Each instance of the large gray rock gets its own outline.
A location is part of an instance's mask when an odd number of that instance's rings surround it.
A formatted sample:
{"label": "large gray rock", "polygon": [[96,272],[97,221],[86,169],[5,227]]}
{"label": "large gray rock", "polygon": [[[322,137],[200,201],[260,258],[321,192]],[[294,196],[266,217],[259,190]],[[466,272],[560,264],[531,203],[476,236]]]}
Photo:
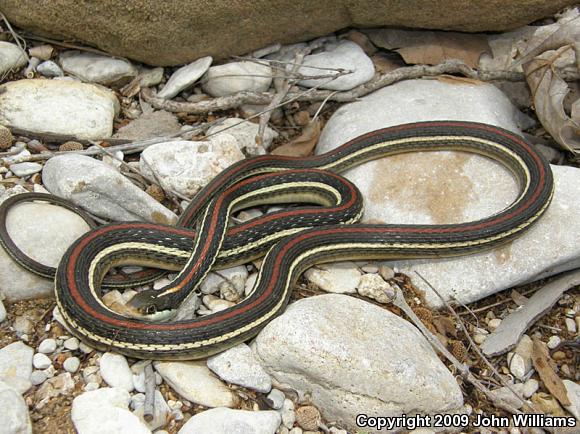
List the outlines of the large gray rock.
{"label": "large gray rock", "polygon": [[85,82],[97,83],[107,85],[126,82],[137,75],[137,68],[129,62],[123,59],[119,59],[93,53],[73,50],[62,52],[59,60],[64,71],[80,79]]}
{"label": "large gray rock", "polygon": [[142,220],[159,223],[168,224],[174,223],[177,218],[174,214],[132,183],[118,172],[106,164],[87,156],[71,154],[58,156],[50,159],[46,164],[43,171],[43,183],[50,192],[60,197],[65,198],[99,216],[116,221],[129,221]]}
{"label": "large gray rock", "polygon": [[2,419],[2,424],[0,424],[0,434],[32,434],[32,427],[28,412],[28,407],[22,397],[18,392],[1,381],[0,382],[0,406],[3,415]]}
{"label": "large gray rock", "polygon": [[[76,214],[64,208],[51,204],[38,202],[20,204],[11,209],[7,216],[7,228],[10,235],[16,244],[22,251],[35,260],[45,265],[56,267],[69,246],[78,238],[90,229],[86,222]],[[22,268],[11,259],[4,249],[0,248],[0,292],[10,301],[34,298],[52,295],[54,290],[54,282],[49,279],[42,278]]]}
{"label": "large gray rock", "polygon": [[320,409],[325,419],[337,422],[339,426],[356,431],[355,417],[359,414],[379,415],[387,417],[414,414],[447,413],[460,410],[463,403],[461,391],[453,376],[442,363],[423,336],[410,323],[395,315],[370,303],[344,295],[330,294],[303,299],[290,305],[284,314],[271,322],[258,335],[252,346],[257,359],[276,381],[287,385],[302,395],[308,394],[313,405]]}
{"label": "large gray rock", "polygon": [[[368,163],[347,172],[347,176],[361,189],[365,198],[365,221],[380,221],[388,223],[420,223],[425,224],[454,223],[480,219],[502,210],[517,196],[517,186],[509,172],[486,158],[462,153],[438,152],[400,155]],[[576,267],[580,262],[579,226],[580,204],[574,198],[580,193],[580,170],[569,167],[553,167],[556,184],[555,198],[546,215],[524,236],[503,247],[481,254],[437,260],[395,261],[394,265],[401,271],[409,275],[417,286],[425,290],[428,303],[439,306],[440,300],[414,272],[420,272],[446,299],[455,298],[464,303],[469,303],[514,285]],[[497,88],[491,85],[453,84],[430,80],[413,80],[399,83],[376,92],[354,103],[341,107],[326,124],[317,148],[317,153],[326,152],[354,137],[373,130],[402,123],[441,119],[475,121],[497,125],[517,133],[520,126],[528,122]]]}
{"label": "large gray rock", "polygon": [[100,139],[111,136],[113,125],[113,120],[119,109],[119,105],[114,93],[105,88],[90,84],[69,80],[30,79],[9,82],[0,86],[0,124],[38,133],[51,133],[75,136],[82,139]]}
{"label": "large gray rock", "polygon": [[455,0],[451,7],[438,0],[430,0],[419,3],[396,0],[322,0],[314,2],[307,0],[289,0],[276,2],[258,0],[251,3],[226,0],[183,0],[168,2],[159,2],[148,0],[104,0],[88,3],[71,0],[59,0],[55,2],[40,2],[36,0],[1,0],[0,8],[11,22],[21,27],[83,42],[118,55],[157,65],[174,65],[187,63],[207,55],[217,58],[225,58],[232,54],[243,54],[271,43],[300,41],[348,27],[363,27],[394,26],[466,31],[497,31],[520,26],[550,15],[566,6],[578,3],[573,0],[513,0],[508,2],[501,0]]}

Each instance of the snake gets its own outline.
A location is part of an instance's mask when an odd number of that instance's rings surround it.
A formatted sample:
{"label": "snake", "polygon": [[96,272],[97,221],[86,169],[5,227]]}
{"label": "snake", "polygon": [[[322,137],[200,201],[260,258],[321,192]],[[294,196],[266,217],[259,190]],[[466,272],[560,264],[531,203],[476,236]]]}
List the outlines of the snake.
{"label": "snake", "polygon": [[[73,334],[93,347],[137,358],[163,360],[184,360],[205,358],[253,338],[271,321],[283,313],[289,301],[293,286],[304,271],[315,264],[345,260],[389,260],[459,256],[485,251],[512,241],[533,226],[548,208],[554,193],[554,182],[550,166],[534,147],[520,136],[501,127],[473,122],[441,120],[406,124],[379,129],[359,136],[326,153],[308,157],[264,155],[244,159],[226,168],[195,195],[175,226],[141,222],[114,223],[94,228],[83,235],[69,247],[56,269],[45,268],[45,275],[54,276],[56,303],[63,318]],[[364,202],[356,186],[339,174],[369,161],[404,153],[431,151],[461,151],[488,157],[510,171],[520,187],[516,199],[503,210],[482,219],[455,224],[359,224],[364,211]],[[184,319],[174,318],[176,307],[198,292],[200,285],[211,269],[224,268],[263,257],[254,286],[243,300],[233,306],[207,315]],[[127,263],[177,272],[176,278],[162,288],[141,290],[129,302],[124,313],[104,303],[102,296],[106,287],[123,287],[123,282],[106,281],[111,269]],[[261,204],[287,204],[299,203],[232,226],[231,217],[236,211]],[[6,229],[6,211],[3,204],[0,208],[0,242],[11,250]],[[19,264],[35,272],[23,256],[13,254]],[[128,281],[133,285],[139,278]]]}

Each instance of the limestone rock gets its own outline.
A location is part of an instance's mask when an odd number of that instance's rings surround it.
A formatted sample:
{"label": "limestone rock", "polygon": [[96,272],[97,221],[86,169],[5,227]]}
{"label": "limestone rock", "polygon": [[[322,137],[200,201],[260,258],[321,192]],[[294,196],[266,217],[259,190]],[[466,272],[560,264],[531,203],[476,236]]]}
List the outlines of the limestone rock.
{"label": "limestone rock", "polygon": [[[250,4],[219,0],[183,0],[163,3],[140,0],[131,0],[121,3],[116,0],[104,0],[87,4],[71,0],[60,0],[56,8],[52,2],[39,2],[35,0],[3,0],[2,9],[10,22],[20,27],[54,35],[69,40],[76,40],[120,56],[132,58],[153,65],[179,65],[210,55],[216,58],[226,58],[233,54],[243,54],[275,42],[286,43],[300,41],[349,27],[373,27],[388,26],[450,30],[473,32],[511,29],[550,15],[568,5],[577,4],[572,0],[520,0],[507,2],[500,0],[457,0],[450,9],[437,0],[423,1],[419,14],[414,3],[387,0],[380,2],[373,0],[323,0],[315,2],[304,0],[290,0],[275,3],[265,0],[256,1]],[[193,25],[192,17],[203,25]]]}
{"label": "limestone rock", "polygon": [[118,84],[129,81],[133,77],[137,76],[137,68],[129,62],[125,60],[88,52],[82,52],[73,50],[63,52],[60,56],[60,62],[64,71],[80,79],[85,82],[97,83],[105,85]]}
{"label": "limestone rock", "polygon": [[11,70],[16,71],[27,63],[26,57],[18,45],[4,41],[0,41],[0,75],[4,74]]}
{"label": "limestone rock", "polygon": [[272,81],[272,69],[266,64],[258,63],[247,61],[234,62],[216,66],[210,68],[204,77],[202,87],[205,92],[215,97],[225,96],[244,91],[249,91],[260,92],[268,90]]}
{"label": "limestone rock", "polygon": [[25,79],[6,83],[0,86],[0,105],[3,109],[0,113],[0,124],[38,133],[42,132],[75,136],[82,139],[101,139],[111,136],[114,118],[119,109],[118,101],[113,93],[109,90],[95,85],[66,80]]}
{"label": "limestone rock", "polygon": [[256,411],[234,410],[226,408],[216,408],[199,413],[193,416],[187,422],[180,430],[178,434],[228,434],[232,433],[247,434],[274,434],[280,424],[280,417],[278,413],[274,411]]}

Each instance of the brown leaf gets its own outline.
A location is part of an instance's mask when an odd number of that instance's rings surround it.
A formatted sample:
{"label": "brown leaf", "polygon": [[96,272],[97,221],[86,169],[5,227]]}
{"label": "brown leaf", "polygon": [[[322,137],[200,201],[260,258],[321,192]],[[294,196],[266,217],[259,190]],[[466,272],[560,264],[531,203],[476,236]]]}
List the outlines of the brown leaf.
{"label": "brown leaf", "polygon": [[[557,51],[548,51],[535,58],[531,61],[523,65],[526,78],[532,92],[536,113],[543,126],[563,149],[573,152],[580,152],[580,124],[578,118],[570,118],[564,110],[564,100],[570,90],[567,83],[555,72],[554,63],[568,50],[566,46]],[[577,111],[574,107],[573,113],[574,117]]]}
{"label": "brown leaf", "polygon": [[457,339],[457,331],[455,325],[453,321],[447,317],[439,317],[435,318],[432,322],[435,327],[439,333],[445,336],[451,336]]}
{"label": "brown leaf", "polygon": [[521,294],[517,291],[512,289],[511,293],[511,297],[514,302],[519,306],[525,305],[529,300],[529,299]]}
{"label": "brown leaf", "polygon": [[532,359],[533,365],[547,389],[565,407],[571,405],[571,404],[568,398],[566,388],[556,373],[555,368],[545,344],[537,338],[533,338],[533,344]]}
{"label": "brown leaf", "polygon": [[393,29],[374,29],[366,32],[373,43],[380,47],[398,51],[408,64],[422,64],[437,65],[449,59],[459,59],[472,68],[476,68],[482,53],[491,51],[485,35],[438,31],[412,31]]}
{"label": "brown leaf", "polygon": [[316,146],[321,130],[320,120],[315,120],[307,125],[304,129],[301,135],[289,142],[277,148],[270,153],[276,155],[302,157],[310,155]]}

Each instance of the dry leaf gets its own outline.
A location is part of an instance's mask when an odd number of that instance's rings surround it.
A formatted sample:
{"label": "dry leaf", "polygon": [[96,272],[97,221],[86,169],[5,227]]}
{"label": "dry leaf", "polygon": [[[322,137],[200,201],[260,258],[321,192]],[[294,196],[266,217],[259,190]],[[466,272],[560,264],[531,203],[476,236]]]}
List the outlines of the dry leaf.
{"label": "dry leaf", "polygon": [[423,64],[436,65],[450,59],[459,59],[472,68],[476,68],[482,53],[490,51],[486,35],[438,31],[412,31],[393,29],[371,29],[366,32],[373,43],[380,47],[399,52],[406,62],[410,64]]}
{"label": "dry leaf", "polygon": [[533,338],[533,344],[532,359],[533,365],[547,389],[563,406],[569,406],[570,404],[566,389],[562,381],[555,372],[555,368],[549,355],[548,350],[544,343],[537,338]]}
{"label": "dry leaf", "polygon": [[385,54],[386,53],[379,52],[370,57],[374,65],[377,72],[382,74],[393,71],[405,65],[400,59],[395,59]]}
{"label": "dry leaf", "polygon": [[310,155],[316,146],[321,130],[320,121],[317,119],[308,124],[304,129],[301,135],[288,143],[281,146],[272,151],[270,154],[287,156],[302,157]]}
{"label": "dry leaf", "polygon": [[[569,118],[564,109],[564,100],[569,91],[567,83],[556,74],[553,64],[564,51],[568,51],[568,47],[563,47],[558,51],[547,51],[524,65],[524,70],[526,78],[532,92],[536,113],[543,126],[563,149],[573,152],[580,152],[580,120]],[[578,111],[574,110],[574,115]]]}
{"label": "dry leaf", "polygon": [[538,392],[532,396],[531,400],[535,408],[545,414],[549,414],[553,416],[562,417],[568,416],[562,408],[556,399],[552,395],[542,392]]}
{"label": "dry leaf", "polygon": [[444,336],[451,336],[457,339],[457,331],[454,322],[450,319],[446,317],[436,317],[432,322],[435,327],[440,334]]}

